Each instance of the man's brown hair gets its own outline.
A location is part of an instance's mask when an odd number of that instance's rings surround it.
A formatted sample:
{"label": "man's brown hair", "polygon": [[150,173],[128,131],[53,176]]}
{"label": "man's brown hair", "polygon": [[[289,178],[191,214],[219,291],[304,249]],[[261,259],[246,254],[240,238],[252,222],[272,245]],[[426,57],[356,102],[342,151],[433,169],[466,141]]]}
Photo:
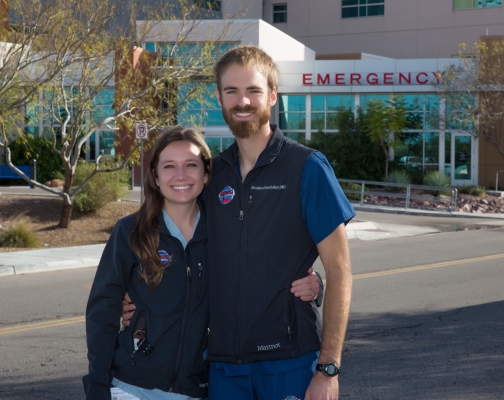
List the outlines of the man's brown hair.
{"label": "man's brown hair", "polygon": [[221,78],[224,72],[230,65],[235,64],[247,67],[253,67],[263,75],[267,79],[268,87],[271,92],[274,88],[278,88],[278,69],[270,56],[258,47],[250,45],[244,45],[227,51],[216,64],[214,68],[214,75],[217,85],[218,91],[222,94]]}

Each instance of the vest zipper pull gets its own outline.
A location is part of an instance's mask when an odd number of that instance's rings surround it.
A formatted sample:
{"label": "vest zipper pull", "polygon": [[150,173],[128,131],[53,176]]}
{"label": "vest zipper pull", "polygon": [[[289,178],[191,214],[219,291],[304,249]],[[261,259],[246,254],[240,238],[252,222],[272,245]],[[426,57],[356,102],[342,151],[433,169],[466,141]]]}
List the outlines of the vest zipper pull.
{"label": "vest zipper pull", "polygon": [[190,281],[192,277],[192,276],[190,267],[188,265],[187,267],[187,275],[189,279]]}
{"label": "vest zipper pull", "polygon": [[243,220],[243,212],[244,211],[240,210],[239,220],[241,220],[239,221]]}

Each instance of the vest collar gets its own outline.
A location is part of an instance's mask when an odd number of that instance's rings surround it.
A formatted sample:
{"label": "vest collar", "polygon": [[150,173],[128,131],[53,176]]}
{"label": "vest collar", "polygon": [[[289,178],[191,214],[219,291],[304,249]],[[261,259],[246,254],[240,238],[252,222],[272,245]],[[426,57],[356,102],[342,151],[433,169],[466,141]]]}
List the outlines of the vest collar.
{"label": "vest collar", "polygon": [[[261,153],[258,159],[254,168],[258,168],[264,166],[273,162],[275,158],[279,155],[282,145],[284,141],[284,135],[277,125],[270,124],[270,128],[273,133],[272,134],[265,149]],[[223,160],[235,167],[238,165],[239,159],[238,150],[238,146],[236,142],[227,149],[228,150],[223,151],[220,155]]]}

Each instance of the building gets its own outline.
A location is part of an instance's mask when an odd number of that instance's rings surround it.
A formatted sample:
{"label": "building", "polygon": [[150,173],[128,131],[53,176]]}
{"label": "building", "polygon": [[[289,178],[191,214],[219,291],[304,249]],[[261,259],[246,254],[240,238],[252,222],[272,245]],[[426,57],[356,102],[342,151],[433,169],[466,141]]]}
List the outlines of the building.
{"label": "building", "polygon": [[[359,53],[369,53],[399,59],[444,58],[457,56],[460,42],[472,43],[487,35],[496,36],[504,36],[504,11],[501,0],[312,0],[308,1],[296,0],[266,0],[261,2],[256,0],[247,11],[246,17],[262,19],[315,51],[318,59],[334,59],[358,57]],[[223,1],[223,10],[230,6]]]}
{"label": "building", "polygon": [[[309,140],[314,132],[337,133],[334,120],[338,107],[343,105],[354,110],[358,107],[365,109],[370,100],[378,99],[387,101],[392,94],[401,94],[407,103],[411,114],[416,118],[416,125],[405,133],[402,147],[397,150],[395,156],[399,163],[425,172],[434,169],[450,174],[452,185],[493,185],[496,167],[502,169],[502,158],[488,146],[483,146],[484,153],[482,158],[481,142],[468,132],[461,131],[440,117],[448,112],[443,98],[436,92],[434,85],[438,79],[437,73],[450,64],[459,64],[458,58],[437,58],[397,59],[362,53],[351,60],[320,60],[314,51],[262,20],[235,20],[228,34],[229,43],[253,44],[262,48],[274,58],[279,70],[279,100],[273,111],[272,122],[277,123],[286,135],[297,140]],[[213,108],[201,109],[194,108],[191,112],[215,116],[202,121],[202,128],[211,147],[222,151],[234,140],[220,114],[220,108],[215,101]],[[152,51],[156,51],[173,40],[172,34],[175,21],[167,21],[146,37],[143,46]],[[186,40],[197,42],[217,28],[224,21],[202,21],[199,31]],[[210,97],[215,87],[210,85],[208,92]],[[180,115],[179,123],[184,123],[184,115]],[[138,26],[145,22],[137,21]]]}

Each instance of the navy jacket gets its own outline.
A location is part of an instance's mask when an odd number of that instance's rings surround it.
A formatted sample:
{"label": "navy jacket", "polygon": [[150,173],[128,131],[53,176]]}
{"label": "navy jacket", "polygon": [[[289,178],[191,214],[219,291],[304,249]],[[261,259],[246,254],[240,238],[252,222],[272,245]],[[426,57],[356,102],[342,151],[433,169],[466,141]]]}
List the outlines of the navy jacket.
{"label": "navy jacket", "polygon": [[253,170],[249,172],[243,185],[237,168],[238,162],[238,149],[236,143],[215,159],[211,183],[205,191],[208,212],[210,260],[210,305],[212,312],[210,318],[209,360],[240,363],[293,358],[320,348],[320,318],[314,302],[304,302],[290,293],[291,284],[294,280],[305,277],[306,273],[318,256],[317,248],[310,236],[302,215],[301,196],[301,179],[305,163],[313,151],[284,136],[278,128],[272,126],[274,132],[266,148],[261,154]]}
{"label": "navy jacket", "polygon": [[[198,398],[207,396],[208,377],[207,372],[207,362],[203,357],[207,347],[208,309],[207,231],[204,205],[200,203],[201,217],[193,237],[184,250],[179,240],[171,236],[161,214],[159,218],[160,241],[159,250],[160,258],[173,265],[165,269],[161,282],[151,291],[140,274],[139,260],[128,244],[128,238],[135,219],[135,215],[124,218],[117,223],[105,248],[92,287],[86,311],[86,328],[88,348],[89,372],[83,379],[87,399],[110,399],[110,383],[113,377],[125,382],[148,389],[156,388]],[[129,328],[119,333],[119,319],[122,309],[121,303],[126,291],[137,308]],[[146,341],[134,353],[133,334],[140,326],[145,331]]]}

